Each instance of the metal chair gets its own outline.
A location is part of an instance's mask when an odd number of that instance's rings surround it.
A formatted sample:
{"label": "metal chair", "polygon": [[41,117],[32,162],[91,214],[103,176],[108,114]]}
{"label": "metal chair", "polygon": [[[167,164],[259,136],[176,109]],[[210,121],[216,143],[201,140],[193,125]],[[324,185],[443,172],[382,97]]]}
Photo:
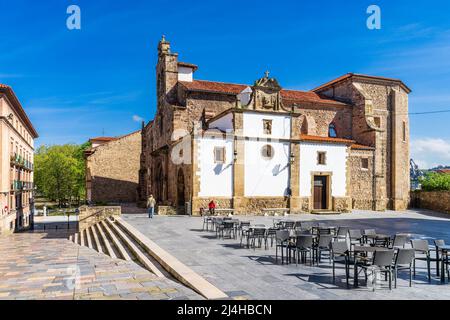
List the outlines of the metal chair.
{"label": "metal chair", "polygon": [[398,272],[400,270],[408,270],[409,272],[409,285],[411,288],[412,284],[412,266],[415,255],[415,250],[413,249],[398,249],[397,253],[396,254],[395,261],[393,266],[394,270],[394,287],[397,288],[397,284]]}
{"label": "metal chair", "polygon": [[295,221],[285,221],[283,224],[283,228],[289,230],[290,230],[294,229],[295,223]]}
{"label": "metal chair", "polygon": [[350,229],[348,228],[350,227],[339,227],[336,235],[336,239],[339,240],[346,240]]}
{"label": "metal chair", "polygon": [[333,279],[333,283],[335,283],[335,274],[336,264],[343,264],[345,269],[346,279],[346,284],[349,288],[349,280],[350,274],[349,269],[351,264],[354,264],[354,259],[350,257],[349,253],[349,249],[348,245],[346,241],[335,241],[331,243],[331,253],[332,265]]}
{"label": "metal chair", "polygon": [[233,237],[235,240],[236,236],[235,229],[234,225],[235,226],[234,222],[230,221],[224,221],[223,224],[223,228],[221,229],[222,235],[222,239],[224,239],[227,234],[230,240],[231,239],[233,234]]}
{"label": "metal chair", "polygon": [[363,236],[360,229],[350,229],[349,231],[350,245],[362,245],[363,243]]}
{"label": "metal chair", "polygon": [[240,246],[242,246],[242,242],[244,237],[246,238],[248,244],[248,237],[250,230],[249,232],[250,226],[250,222],[248,221],[241,221],[239,227],[238,226],[238,231],[240,235]]}
{"label": "metal chair", "polygon": [[369,243],[369,238],[366,236],[376,236],[376,234],[377,234],[375,229],[364,229],[363,232],[363,242],[365,243]]}
{"label": "metal chair", "polygon": [[322,252],[328,252],[329,256],[329,260],[331,263],[331,244],[333,240],[333,236],[328,234],[329,235],[321,234],[319,237],[318,241],[314,247],[314,248],[316,252],[316,257],[317,263],[320,263],[321,261]]}
{"label": "metal chair", "polygon": [[447,245],[446,244],[444,240],[434,240],[434,242],[436,249],[436,259],[440,261],[442,259],[444,259],[444,263],[446,264],[446,270],[447,276],[450,280],[449,260],[449,254],[444,255],[446,256],[439,257],[440,252],[439,247]]}
{"label": "metal chair", "polygon": [[265,239],[266,229],[260,228],[252,228],[250,233],[249,236],[250,244],[253,248],[255,251],[256,247],[256,243],[258,243],[258,248],[261,248],[263,240]]}
{"label": "metal chair", "polygon": [[401,248],[405,248],[405,246],[408,240],[408,236],[406,235],[400,234],[396,234],[393,239],[392,242],[389,247],[392,249],[396,248],[400,249]]}
{"label": "metal chair", "polygon": [[203,225],[202,230],[204,231],[206,231],[204,230],[209,231],[209,225],[212,224],[212,218],[209,216],[205,216],[203,220]]}
{"label": "metal chair", "polygon": [[282,264],[284,263],[284,258],[283,251],[285,248],[286,252],[286,257],[289,244],[289,231],[287,230],[278,230],[277,229],[275,238],[276,240],[276,264],[278,261],[278,248],[282,249],[281,250],[281,254]]}
{"label": "metal chair", "polygon": [[378,251],[375,251],[372,264],[368,265],[363,264],[358,266],[365,270],[365,275],[367,280],[367,272],[371,272],[373,276],[372,282],[373,290],[375,292],[376,277],[377,273],[384,273],[389,279],[389,288],[391,291],[392,287],[393,265],[393,260],[395,252],[394,250],[382,250]]}
{"label": "metal chair", "polygon": [[296,237],[296,241],[294,251],[295,249],[294,259],[296,259],[296,265],[298,265],[299,261],[302,262],[306,262],[308,252],[310,256],[310,265],[312,266],[314,262],[314,258],[313,237],[310,235],[301,235]]}
{"label": "metal chair", "polygon": [[[415,257],[413,261],[413,270],[414,278],[416,275],[416,260],[425,261],[427,262],[428,280],[430,283],[431,281],[431,265],[430,267],[431,261],[438,261],[435,259],[431,258],[431,251],[429,247],[429,244],[427,240],[411,240],[411,245],[412,247],[415,251]],[[425,256],[419,256],[418,258],[417,254],[421,254]],[[437,268],[437,271],[439,271],[439,268]]]}
{"label": "metal chair", "polygon": [[266,233],[265,240],[265,248],[267,251],[268,247],[268,241],[270,238],[270,244],[272,248],[273,246],[274,239],[276,239],[276,232],[279,230],[275,228],[269,228]]}

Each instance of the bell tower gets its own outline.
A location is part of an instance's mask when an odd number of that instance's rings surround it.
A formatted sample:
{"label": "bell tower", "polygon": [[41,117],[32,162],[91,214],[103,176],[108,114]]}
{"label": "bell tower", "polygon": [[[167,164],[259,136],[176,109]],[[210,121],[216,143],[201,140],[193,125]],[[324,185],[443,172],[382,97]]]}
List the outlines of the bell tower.
{"label": "bell tower", "polygon": [[166,103],[171,103],[176,97],[175,87],[178,80],[178,54],[171,52],[170,42],[166,40],[165,36],[163,35],[159,43],[158,48],[158,61],[156,69],[157,88],[158,110]]}

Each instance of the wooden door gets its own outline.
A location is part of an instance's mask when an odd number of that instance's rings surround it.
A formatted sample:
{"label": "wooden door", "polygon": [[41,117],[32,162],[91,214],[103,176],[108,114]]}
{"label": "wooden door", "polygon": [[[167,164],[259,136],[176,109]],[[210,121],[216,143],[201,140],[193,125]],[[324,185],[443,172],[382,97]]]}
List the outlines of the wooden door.
{"label": "wooden door", "polygon": [[314,192],[313,196],[314,208],[316,210],[320,210],[327,209],[327,177],[325,176],[315,176],[314,179]]}

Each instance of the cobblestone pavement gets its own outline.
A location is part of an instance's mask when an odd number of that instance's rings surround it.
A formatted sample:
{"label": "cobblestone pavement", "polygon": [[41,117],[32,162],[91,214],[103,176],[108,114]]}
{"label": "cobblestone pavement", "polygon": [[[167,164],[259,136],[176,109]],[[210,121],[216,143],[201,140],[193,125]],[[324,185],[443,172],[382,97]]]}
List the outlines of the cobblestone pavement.
{"label": "cobblestone pavement", "polygon": [[[374,292],[363,285],[357,289],[346,289],[343,268],[338,266],[336,285],[332,281],[332,269],[326,258],[319,267],[306,265],[275,265],[275,249],[246,249],[240,247],[239,240],[216,239],[214,232],[202,231],[202,218],[182,216],[156,216],[152,221],[144,215],[135,214],[131,215],[124,214],[123,218],[138,229],[148,237],[234,299],[376,299],[450,299],[450,284],[441,285],[436,275],[435,264],[432,264],[432,284],[427,282],[425,263],[418,262],[417,276],[411,289],[408,285],[408,273],[399,273],[398,288],[390,291],[383,280]],[[426,239],[443,238],[450,242],[450,221],[447,216],[427,211],[410,211],[398,213],[389,212],[377,213],[362,211],[356,211],[351,214],[324,216],[308,215],[292,216],[288,219],[299,220],[326,220],[335,225],[344,225],[357,228],[374,228],[383,233],[409,232],[413,237]],[[273,223],[273,217],[240,216],[236,218],[265,224],[270,227]]]}
{"label": "cobblestone pavement", "polygon": [[201,299],[202,297],[180,284],[165,278],[159,278],[134,263],[111,258],[88,248],[79,246],[65,239],[58,238],[58,236],[41,233],[23,233],[0,237],[0,299],[117,299],[136,300]]}

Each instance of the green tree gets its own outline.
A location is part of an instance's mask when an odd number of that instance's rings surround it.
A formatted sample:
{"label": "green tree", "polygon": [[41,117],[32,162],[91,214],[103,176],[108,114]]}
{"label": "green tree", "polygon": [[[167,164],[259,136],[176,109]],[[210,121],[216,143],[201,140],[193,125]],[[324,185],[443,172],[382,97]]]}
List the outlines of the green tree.
{"label": "green tree", "polygon": [[85,199],[85,168],[84,151],[91,146],[88,142],[82,145],[67,144],[65,145],[41,146],[37,151],[35,157],[35,183],[39,192],[47,198],[58,202],[60,208],[67,202],[70,206],[74,201],[78,204]]}
{"label": "green tree", "polygon": [[450,174],[445,174],[433,172],[431,173],[427,173],[421,180],[422,190],[427,191],[450,191]]}

